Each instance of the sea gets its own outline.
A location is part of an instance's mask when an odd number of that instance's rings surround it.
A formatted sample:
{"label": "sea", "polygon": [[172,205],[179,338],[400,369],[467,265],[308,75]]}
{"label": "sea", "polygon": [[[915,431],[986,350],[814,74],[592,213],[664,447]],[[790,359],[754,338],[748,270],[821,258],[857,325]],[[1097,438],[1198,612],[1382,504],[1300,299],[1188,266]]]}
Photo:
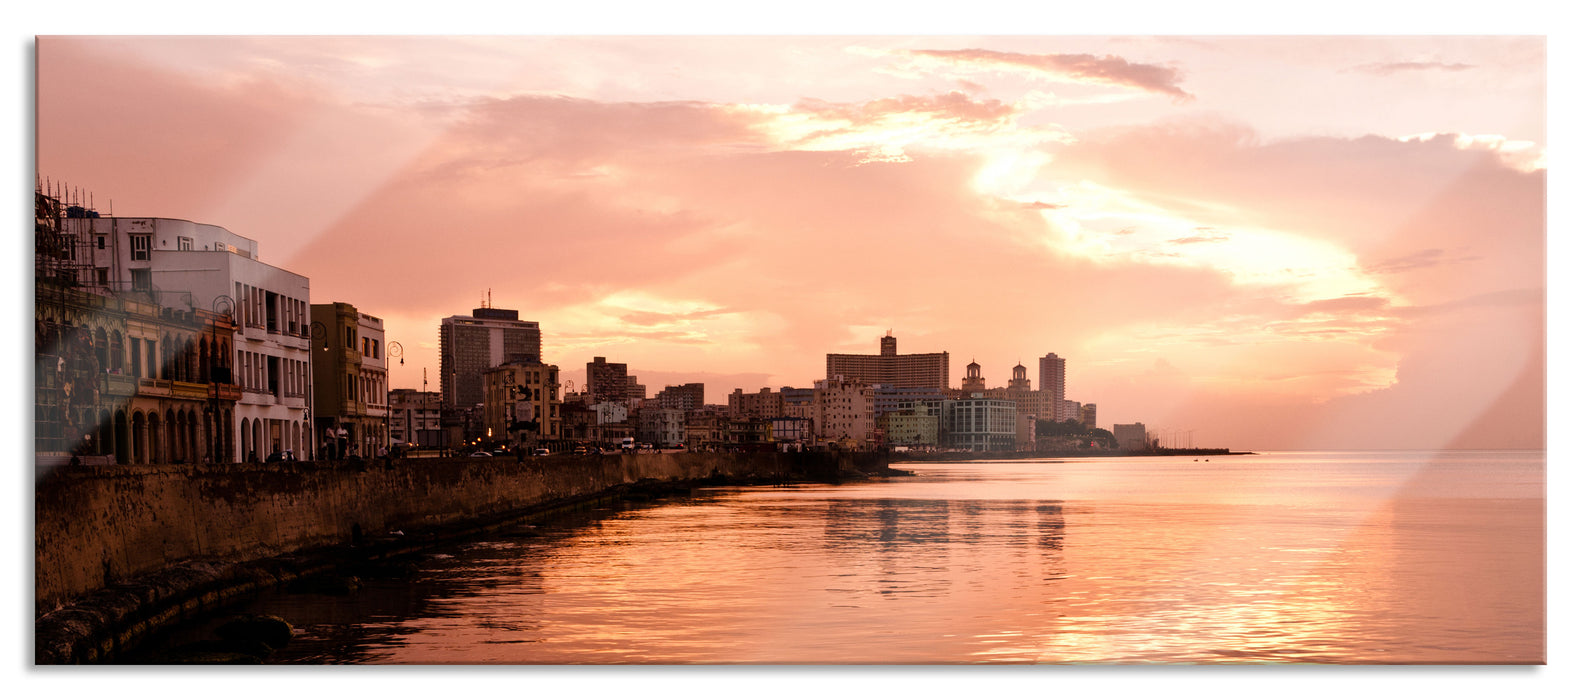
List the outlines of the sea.
{"label": "sea", "polygon": [[167,640],[200,638],[231,614],[275,614],[293,623],[298,636],[266,661],[270,664],[718,664],[747,665],[1044,664],[1123,665],[1329,664],[1530,665],[1546,663],[1544,451],[1314,452],[895,463],[913,475],[831,485],[703,488],[681,496],[580,512],[426,552],[385,573],[364,574],[355,592],[272,590],[178,629]]}

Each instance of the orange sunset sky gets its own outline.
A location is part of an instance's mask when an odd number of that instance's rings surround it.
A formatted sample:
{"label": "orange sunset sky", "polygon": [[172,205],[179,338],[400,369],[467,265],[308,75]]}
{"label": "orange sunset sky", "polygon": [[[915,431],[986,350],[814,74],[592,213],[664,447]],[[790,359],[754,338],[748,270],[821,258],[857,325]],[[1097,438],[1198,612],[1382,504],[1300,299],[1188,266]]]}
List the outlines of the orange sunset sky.
{"label": "orange sunset sky", "polygon": [[344,301],[382,319],[407,360],[390,371],[393,388],[437,388],[439,319],[469,312],[485,296],[543,327],[544,358],[580,385],[592,356],[626,363],[652,394],[666,385],[701,380],[714,403],[736,388],[812,386],[828,353],[877,353],[879,337],[892,330],[902,353],[949,351],[956,386],[974,359],[994,387],[1050,351],[1068,360],[1067,398],[1098,404],[1099,426],[1144,421],[1151,429],[1192,431],[1195,444],[1243,449],[1544,447],[1547,43],[1543,37],[1334,36],[1330,37],[964,36],[765,37],[40,37],[37,41],[37,174],[91,192],[101,213],[197,220],[258,240],[263,261],[310,277],[313,303]]}

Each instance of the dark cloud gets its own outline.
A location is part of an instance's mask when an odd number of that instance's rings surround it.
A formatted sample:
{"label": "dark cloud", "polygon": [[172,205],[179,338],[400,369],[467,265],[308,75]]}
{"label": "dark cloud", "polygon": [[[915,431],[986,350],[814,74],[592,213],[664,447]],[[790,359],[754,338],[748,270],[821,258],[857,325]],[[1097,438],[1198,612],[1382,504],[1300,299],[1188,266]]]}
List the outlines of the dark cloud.
{"label": "dark cloud", "polygon": [[1036,70],[1055,76],[1133,88],[1169,95],[1178,100],[1189,100],[1194,97],[1179,87],[1182,77],[1177,69],[1159,65],[1134,63],[1117,56],[1098,56],[1091,54],[1026,54],[978,49],[958,50],[914,50],[909,53],[990,68],[1018,67]]}

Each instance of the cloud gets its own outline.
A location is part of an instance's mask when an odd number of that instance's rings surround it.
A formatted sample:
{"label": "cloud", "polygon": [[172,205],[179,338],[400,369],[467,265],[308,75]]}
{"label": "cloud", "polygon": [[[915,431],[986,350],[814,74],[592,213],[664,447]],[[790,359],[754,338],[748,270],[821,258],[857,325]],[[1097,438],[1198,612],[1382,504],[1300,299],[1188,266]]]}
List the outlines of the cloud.
{"label": "cloud", "polygon": [[1185,245],[1203,243],[1217,243],[1229,241],[1232,238],[1226,234],[1218,232],[1209,227],[1199,227],[1194,235],[1180,238],[1170,239],[1168,243],[1174,245]]}
{"label": "cloud", "polygon": [[1474,65],[1462,63],[1449,63],[1434,61],[1404,61],[1402,62],[1392,62],[1372,63],[1355,66],[1349,69],[1350,71],[1385,76],[1403,72],[1436,71],[1458,72],[1473,69]]}
{"label": "cloud", "polygon": [[1178,70],[1160,65],[1133,63],[1115,55],[1099,56],[1092,54],[1025,54],[982,49],[936,50],[921,49],[907,51],[909,55],[935,59],[966,67],[987,70],[1019,69],[1054,78],[1137,89],[1171,96],[1177,100],[1190,100],[1194,97],[1179,87],[1182,77]]}

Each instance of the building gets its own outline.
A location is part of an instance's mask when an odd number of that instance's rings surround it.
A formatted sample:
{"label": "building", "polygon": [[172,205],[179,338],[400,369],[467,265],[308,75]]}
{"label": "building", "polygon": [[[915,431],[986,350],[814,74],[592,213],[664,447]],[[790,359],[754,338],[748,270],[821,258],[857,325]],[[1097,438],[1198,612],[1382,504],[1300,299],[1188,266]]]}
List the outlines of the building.
{"label": "building", "polygon": [[1060,400],[1056,405],[1056,421],[1063,422],[1070,420],[1083,421],[1083,407],[1081,403],[1077,401],[1067,400]]}
{"label": "building", "polygon": [[1031,391],[1031,382],[1027,375],[1027,369],[1019,363],[1012,370],[1012,376],[1007,385],[1007,388],[1013,391]]}
{"label": "building", "polygon": [[388,400],[390,415],[390,439],[393,444],[410,445],[419,449],[436,449],[443,446],[440,421],[443,398],[440,392],[427,392],[410,389],[396,389],[391,391]]}
{"label": "building", "polygon": [[[81,209],[82,216],[62,218],[61,234],[76,243],[72,262],[82,279],[109,295],[134,299],[161,309],[159,315],[208,313],[230,318],[236,327],[227,353],[231,384],[241,387],[232,415],[221,417],[236,438],[213,441],[228,452],[215,461],[259,460],[286,449],[298,456],[310,455],[313,447],[310,399],[312,392],[308,278],[262,262],[257,242],[217,226],[167,218],[102,217]],[[175,381],[183,372],[173,364],[177,358],[201,355],[202,332],[167,334],[155,324],[130,324],[123,339],[128,361],[158,357],[155,372],[143,376],[154,382]],[[195,460],[150,442],[150,457]],[[157,386],[171,396],[198,389]],[[165,410],[172,418],[190,426],[199,421]],[[186,346],[190,343],[200,346],[196,354]]]}
{"label": "building", "polygon": [[231,378],[231,353],[236,327],[230,315],[199,309],[161,307],[150,293],[116,293],[94,272],[91,227],[67,220],[97,215],[40,191],[35,192],[35,280],[34,447],[36,468],[42,470],[79,461],[85,464],[211,463],[235,461],[235,406],[241,391]]}
{"label": "building", "polygon": [[986,391],[986,380],[982,377],[980,365],[974,361],[967,366],[967,376],[962,379],[962,383],[960,391],[963,396],[969,396],[974,393],[980,393]]}
{"label": "building", "polygon": [[795,445],[795,448],[783,449],[783,451],[800,451],[800,446],[811,442],[814,438],[811,419],[802,417],[777,416],[769,419],[771,430],[771,439],[782,446]]}
{"label": "building", "polygon": [[826,380],[844,379],[875,384],[888,384],[898,387],[928,387],[942,390],[950,388],[949,352],[901,355],[896,353],[897,345],[896,339],[888,334],[881,341],[879,355],[842,354],[826,354]]}
{"label": "building", "polygon": [[310,311],[313,331],[312,374],[314,383],[313,412],[316,444],[330,449],[318,451],[321,456],[339,458],[346,456],[353,447],[360,456],[372,456],[390,444],[389,427],[387,356],[382,319],[362,313],[350,303],[311,304]]}
{"label": "building", "polygon": [[668,386],[656,394],[654,401],[659,407],[680,409],[684,411],[689,411],[703,407],[705,403],[704,390],[704,383],[689,383],[681,385]]}
{"label": "building", "polygon": [[630,409],[627,401],[604,401],[590,405],[589,409],[595,412],[597,425],[605,425],[624,422],[628,420]]}
{"label": "building", "polygon": [[541,362],[541,333],[537,322],[520,320],[516,310],[484,307],[474,309],[470,316],[455,315],[442,320],[439,332],[441,387],[446,406],[452,408],[470,408],[484,401],[482,376],[485,371],[508,362]]}
{"label": "building", "polygon": [[945,410],[949,412],[948,429],[948,445],[955,449],[979,452],[990,451],[1011,451],[1016,447],[1017,417],[1015,404],[1011,401],[984,397],[980,394],[946,403]]}
{"label": "building", "polygon": [[811,423],[814,419],[817,412],[816,405],[816,390],[811,388],[806,389],[783,386],[778,392],[781,398],[783,416],[787,417],[807,419]]}
{"label": "building", "polygon": [[559,373],[558,366],[534,362],[509,362],[485,371],[482,376],[484,384],[483,425],[486,439],[494,441],[509,441],[519,444],[535,444],[539,441],[558,438],[562,436]]}
{"label": "building", "polygon": [[833,379],[815,381],[813,406],[814,404],[813,429],[819,441],[855,441],[861,444],[871,439],[875,431],[873,389],[871,383],[837,377]]}
{"label": "building", "polygon": [[1112,433],[1116,439],[1120,450],[1127,451],[1139,451],[1150,448],[1146,427],[1141,422],[1131,424],[1114,424]]}
{"label": "building", "polygon": [[1053,392],[1057,401],[1064,401],[1066,393],[1066,360],[1051,352],[1039,359],[1039,390]]}
{"label": "building", "polygon": [[1036,426],[1037,418],[1033,415],[1017,413],[1016,418],[1016,426],[1015,447],[1016,451],[1032,451],[1037,449],[1037,431]]}
{"label": "building", "polygon": [[723,444],[727,440],[730,421],[729,416],[707,411],[690,411],[685,418],[685,444],[688,449],[694,451],[712,450]]}
{"label": "building", "polygon": [[1097,405],[1092,403],[1082,404],[1082,415],[1081,422],[1084,427],[1090,430],[1096,429],[1097,423]]}
{"label": "building", "polygon": [[942,400],[916,402],[906,408],[885,413],[881,420],[888,444],[911,447],[928,447],[940,445],[942,408],[946,402]]}
{"label": "building", "polygon": [[888,384],[879,384],[874,387],[874,408],[876,416],[880,416],[906,408],[917,402],[924,401],[937,401],[946,398],[945,392],[937,388],[929,387],[898,387]]}
{"label": "building", "polygon": [[645,407],[636,412],[636,432],[638,442],[651,444],[657,448],[667,448],[685,445],[686,429],[685,412],[679,409],[652,407]]}
{"label": "building", "polygon": [[586,364],[587,386],[586,393],[592,397],[594,402],[640,400],[646,398],[646,387],[637,384],[636,377],[628,375],[626,363],[608,363],[604,357],[595,357],[593,361]]}
{"label": "building", "polygon": [[748,418],[770,418],[782,415],[784,411],[784,401],[781,394],[765,387],[753,394],[748,394],[738,387],[727,397],[730,417],[739,419]]}

